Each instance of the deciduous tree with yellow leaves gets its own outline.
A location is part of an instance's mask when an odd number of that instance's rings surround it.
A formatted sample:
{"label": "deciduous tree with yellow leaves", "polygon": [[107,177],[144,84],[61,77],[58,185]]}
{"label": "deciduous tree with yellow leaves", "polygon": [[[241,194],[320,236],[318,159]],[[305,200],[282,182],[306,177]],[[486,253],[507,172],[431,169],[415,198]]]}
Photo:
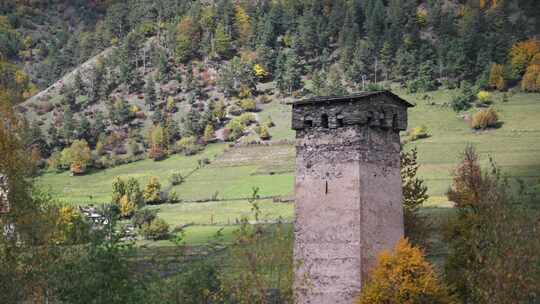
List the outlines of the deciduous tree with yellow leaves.
{"label": "deciduous tree with yellow leaves", "polygon": [[439,281],[433,267],[425,260],[424,253],[419,248],[411,246],[405,238],[398,242],[393,252],[385,251],[379,255],[378,262],[376,266],[371,273],[369,280],[364,286],[361,294],[355,303],[360,304],[418,304],[425,303],[436,304],[457,303],[449,294],[446,287]]}

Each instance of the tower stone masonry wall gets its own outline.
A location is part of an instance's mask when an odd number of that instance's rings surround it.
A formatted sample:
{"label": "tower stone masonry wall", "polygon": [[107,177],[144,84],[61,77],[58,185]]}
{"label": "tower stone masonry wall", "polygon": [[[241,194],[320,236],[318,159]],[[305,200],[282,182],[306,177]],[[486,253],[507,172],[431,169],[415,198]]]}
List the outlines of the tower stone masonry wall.
{"label": "tower stone masonry wall", "polygon": [[400,150],[399,131],[407,128],[407,107],[412,106],[391,93],[379,92],[330,100],[320,99],[293,103],[293,127],[296,131],[296,179],[295,184],[296,210],[294,254],[297,267],[295,271],[295,297],[297,303],[317,304],[321,303],[344,304],[353,303],[378,255],[383,249],[391,249],[403,235],[402,191],[400,173]]}

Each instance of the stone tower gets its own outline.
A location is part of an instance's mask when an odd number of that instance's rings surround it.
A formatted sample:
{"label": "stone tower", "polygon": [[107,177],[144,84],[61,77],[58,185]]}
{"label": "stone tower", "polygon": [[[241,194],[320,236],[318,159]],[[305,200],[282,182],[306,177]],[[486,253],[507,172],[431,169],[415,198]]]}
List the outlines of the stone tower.
{"label": "stone tower", "polygon": [[371,267],[375,264],[378,253],[385,249],[391,249],[403,235],[402,188],[400,174],[400,143],[399,132],[407,128],[407,108],[413,105],[387,91],[359,93],[351,96],[315,98],[293,102],[292,127],[296,132],[296,179],[295,183],[296,211],[294,254],[296,263],[294,288],[297,304],[350,304],[358,294]]}

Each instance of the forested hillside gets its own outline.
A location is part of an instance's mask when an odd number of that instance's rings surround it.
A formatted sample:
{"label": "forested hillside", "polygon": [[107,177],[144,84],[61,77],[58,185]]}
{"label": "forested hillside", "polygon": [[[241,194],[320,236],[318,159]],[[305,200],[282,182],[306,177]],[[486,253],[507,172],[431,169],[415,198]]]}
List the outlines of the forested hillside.
{"label": "forested hillside", "polygon": [[[258,111],[262,104],[290,96],[297,98],[307,95],[337,95],[360,90],[379,90],[397,82],[411,92],[431,91],[442,87],[463,89],[463,94],[455,97],[449,105],[457,111],[468,109],[479,89],[539,91],[540,85],[540,42],[535,38],[540,29],[540,4],[534,1],[450,1],[384,0],[232,1],[131,0],[127,1],[23,1],[4,3],[0,8],[3,15],[0,42],[4,95],[15,104],[53,85],[16,109],[24,113],[30,126],[26,141],[36,160],[49,159],[49,167],[60,169],[74,167],[77,172],[88,166],[105,167],[140,159],[143,151],[156,160],[180,151],[192,153],[208,142],[215,140],[237,140],[253,130],[262,141],[271,138],[269,128],[273,123],[270,117],[263,122],[257,115],[240,113]],[[72,157],[62,157],[61,150],[72,145],[81,152],[75,162]],[[92,162],[86,150],[95,150]]]}

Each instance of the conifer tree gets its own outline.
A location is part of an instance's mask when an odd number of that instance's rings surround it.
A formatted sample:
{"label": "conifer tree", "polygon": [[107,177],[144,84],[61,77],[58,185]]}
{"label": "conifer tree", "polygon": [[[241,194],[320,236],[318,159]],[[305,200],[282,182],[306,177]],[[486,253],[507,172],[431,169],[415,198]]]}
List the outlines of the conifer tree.
{"label": "conifer tree", "polygon": [[86,93],[83,81],[81,75],[80,70],[77,70],[76,74],[75,72],[73,87],[77,96],[81,95],[85,95]]}
{"label": "conifer tree", "polygon": [[279,90],[283,93],[291,95],[294,90],[300,89],[301,85],[301,71],[298,57],[291,48],[286,50],[282,51],[278,57],[276,65],[276,80]]}
{"label": "conifer tree", "polygon": [[230,36],[226,33],[225,28],[223,24],[219,24],[216,29],[215,33],[214,48],[217,55],[221,56],[226,57],[230,54],[231,50],[231,40]]}
{"label": "conifer tree", "polygon": [[64,108],[63,124],[62,131],[62,136],[64,140],[65,143],[68,144],[72,142],[75,129],[76,125],[76,121],[74,117],[73,118],[73,113],[69,107]]}
{"label": "conifer tree", "polygon": [[384,36],[385,26],[385,9],[382,0],[368,0],[366,7],[367,9],[366,18],[364,26],[366,33],[368,39],[377,51],[382,47],[382,40]]}
{"label": "conifer tree", "polygon": [[152,109],[153,109],[157,100],[156,95],[155,84],[154,80],[152,76],[149,76],[147,79],[145,88],[144,93],[144,98],[145,104],[149,106],[151,110]]}

